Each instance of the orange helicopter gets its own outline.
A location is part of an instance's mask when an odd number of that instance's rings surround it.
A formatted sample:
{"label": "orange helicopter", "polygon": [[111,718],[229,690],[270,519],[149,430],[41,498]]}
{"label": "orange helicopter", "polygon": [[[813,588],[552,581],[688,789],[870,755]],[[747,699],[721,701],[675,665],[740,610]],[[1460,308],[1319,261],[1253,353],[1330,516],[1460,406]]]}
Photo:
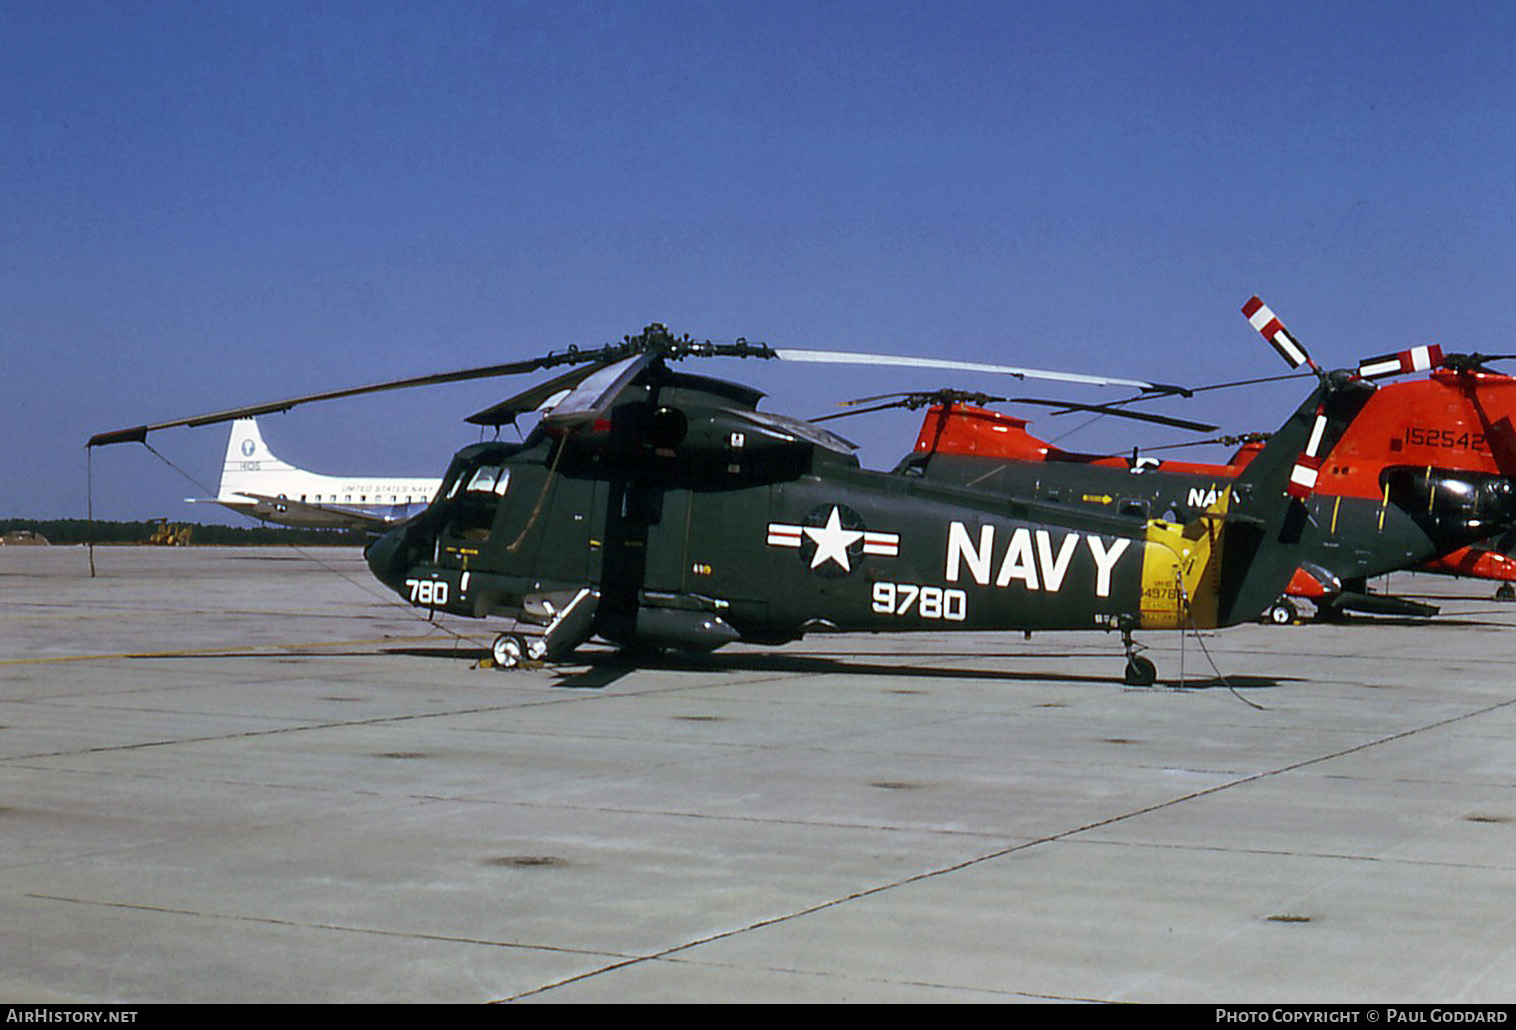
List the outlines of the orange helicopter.
{"label": "orange helicopter", "polygon": [[[1324,462],[1303,461],[1295,472],[1318,530],[1287,590],[1265,616],[1282,625],[1298,618],[1297,599],[1310,600],[1320,618],[1333,619],[1348,611],[1417,616],[1437,614],[1434,605],[1371,592],[1366,581],[1388,572],[1418,567],[1459,575],[1516,580],[1516,561],[1480,542],[1516,527],[1516,378],[1490,370],[1487,362],[1516,355],[1444,354],[1438,346],[1426,346],[1361,361],[1357,374],[1366,380],[1424,371],[1427,378],[1382,384]],[[985,408],[992,402],[1047,403],[1030,398],[1002,398],[952,391],[896,395],[886,406],[928,407],[914,450],[896,471],[1020,495],[1029,493],[1055,503],[1092,506],[1140,519],[1161,515],[1184,521],[1203,509],[1243,470],[1262,447],[1262,435],[1221,439],[1243,444],[1225,465],[1159,459],[1140,455],[1099,455],[1065,451],[1026,432],[1027,420]],[[1254,296],[1242,311],[1292,367],[1317,366],[1262,301]]]}

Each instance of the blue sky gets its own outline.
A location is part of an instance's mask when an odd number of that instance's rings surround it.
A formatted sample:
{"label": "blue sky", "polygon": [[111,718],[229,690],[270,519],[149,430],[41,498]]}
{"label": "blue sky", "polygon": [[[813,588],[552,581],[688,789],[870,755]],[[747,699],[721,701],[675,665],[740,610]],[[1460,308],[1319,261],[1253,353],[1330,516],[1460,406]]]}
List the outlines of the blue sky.
{"label": "blue sky", "polygon": [[[1040,2],[429,2],[0,2],[0,516],[73,517],[85,512],[85,439],[95,432],[247,403],[613,341],[655,320],[695,337],[954,357],[1201,384],[1284,370],[1238,312],[1258,292],[1324,365],[1434,341],[1451,351],[1510,351],[1504,299],[1516,272],[1516,9],[1507,4]],[[502,381],[340,402],[265,419],[265,436],[282,457],[317,471],[433,475],[479,433],[460,419],[526,384]],[[725,361],[701,369],[765,388],[768,408],[808,417],[852,396],[940,385],[1107,400],[1115,391],[1052,389],[928,373],[757,367]],[[179,500],[201,491],[136,444],[95,452],[96,516],[206,518]],[[1237,432],[1276,427],[1304,391],[1289,383],[1166,406]],[[1175,442],[1183,435],[1032,413],[1034,431],[1090,451]],[[871,415],[833,425],[861,444],[865,464],[887,467],[911,445],[918,416]],[[213,488],[226,435],[222,428],[164,431],[153,446]],[[1221,448],[1177,453],[1220,459]]]}

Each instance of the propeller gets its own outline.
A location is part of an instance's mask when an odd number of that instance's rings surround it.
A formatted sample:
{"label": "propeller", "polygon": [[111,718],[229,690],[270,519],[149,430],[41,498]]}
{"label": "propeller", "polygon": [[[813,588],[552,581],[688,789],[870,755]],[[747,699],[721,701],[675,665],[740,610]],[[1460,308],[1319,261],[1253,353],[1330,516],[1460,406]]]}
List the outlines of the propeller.
{"label": "propeller", "polygon": [[294,406],[402,389],[524,374],[570,365],[581,366],[469,417],[468,421],[482,425],[503,425],[526,411],[549,409],[549,422],[571,428],[597,418],[607,410],[626,387],[657,362],[692,357],[757,358],[798,362],[952,369],[1090,385],[1124,386],[1160,395],[1189,393],[1186,389],[1175,385],[1013,366],[918,357],[770,347],[765,343],[693,341],[688,335],[676,338],[662,325],[654,323],[637,336],[625,336],[621,343],[582,350],[576,347],[528,359],[328,391],[96,434],[86,443],[89,448],[125,442],[145,442],[148,433],[175,427],[195,427],[290,410]]}

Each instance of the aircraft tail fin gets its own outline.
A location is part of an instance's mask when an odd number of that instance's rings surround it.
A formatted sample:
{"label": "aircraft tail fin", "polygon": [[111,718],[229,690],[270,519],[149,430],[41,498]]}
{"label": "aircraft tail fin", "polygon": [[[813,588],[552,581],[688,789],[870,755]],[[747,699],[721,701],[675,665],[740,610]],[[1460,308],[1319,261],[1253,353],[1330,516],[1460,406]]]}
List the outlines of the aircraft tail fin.
{"label": "aircraft tail fin", "polygon": [[1256,619],[1283,592],[1299,564],[1311,525],[1304,502],[1311,496],[1321,464],[1374,392],[1374,386],[1349,372],[1323,373],[1318,387],[1235,480],[1199,518],[1183,526],[1155,520],[1148,525],[1141,624],[1144,628],[1218,627]]}
{"label": "aircraft tail fin", "polygon": [[218,501],[241,501],[253,493],[277,493],[268,486],[273,477],[299,470],[273,455],[264,441],[255,418],[236,419],[232,424],[217,497]]}

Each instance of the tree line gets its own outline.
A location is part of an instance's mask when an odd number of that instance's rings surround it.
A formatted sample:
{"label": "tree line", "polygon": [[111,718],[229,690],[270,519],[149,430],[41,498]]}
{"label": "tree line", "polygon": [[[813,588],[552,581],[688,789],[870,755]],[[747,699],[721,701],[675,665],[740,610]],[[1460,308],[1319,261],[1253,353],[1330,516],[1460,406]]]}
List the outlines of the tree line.
{"label": "tree line", "polygon": [[[111,521],[79,519],[0,519],[0,536],[20,531],[35,532],[52,544],[127,544],[148,542],[159,523],[152,521]],[[370,539],[364,531],[339,529],[307,529],[268,526],[244,527],[209,524],[181,524],[192,526],[193,545],[268,545],[291,544],[310,546],[362,546]]]}

